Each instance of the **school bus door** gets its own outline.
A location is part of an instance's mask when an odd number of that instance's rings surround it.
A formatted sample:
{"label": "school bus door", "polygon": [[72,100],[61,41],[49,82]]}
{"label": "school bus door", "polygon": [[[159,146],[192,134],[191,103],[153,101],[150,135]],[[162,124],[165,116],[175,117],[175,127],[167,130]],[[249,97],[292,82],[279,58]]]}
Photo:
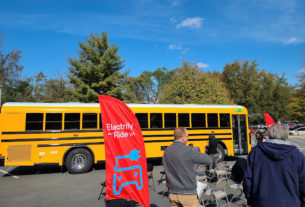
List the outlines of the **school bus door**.
{"label": "school bus door", "polygon": [[234,153],[235,155],[239,155],[248,154],[247,132],[246,117],[246,115],[232,115],[232,121],[233,139]]}

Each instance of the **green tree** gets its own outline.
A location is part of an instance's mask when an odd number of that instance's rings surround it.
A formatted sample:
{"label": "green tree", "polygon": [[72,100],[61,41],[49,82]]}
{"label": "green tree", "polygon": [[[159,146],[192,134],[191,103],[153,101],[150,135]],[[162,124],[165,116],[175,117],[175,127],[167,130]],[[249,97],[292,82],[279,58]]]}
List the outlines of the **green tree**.
{"label": "green tree", "polygon": [[19,60],[21,56],[21,51],[15,50],[13,50],[7,54],[5,54],[1,49],[0,52],[0,108],[1,106],[2,89],[3,89],[5,83],[8,81],[13,82],[13,80],[15,80],[19,77],[19,73],[22,71],[23,67],[23,66],[19,64]]}
{"label": "green tree", "polygon": [[169,76],[169,72],[166,68],[162,67],[163,68],[158,68],[154,71],[153,72],[144,70],[139,77],[131,77],[125,76],[125,80],[124,84],[125,88],[124,90],[123,97],[124,101],[130,103],[157,103],[159,102],[159,98],[160,92],[161,91],[164,84],[168,82]]}
{"label": "green tree", "polygon": [[9,80],[4,84],[3,91],[3,103],[8,102],[23,102],[30,101],[28,102],[34,101],[33,97],[32,96],[32,91],[33,89],[31,84],[31,80],[29,78],[25,80],[17,80],[15,81]]}
{"label": "green tree", "polygon": [[44,86],[45,90],[45,98],[44,96],[45,102],[63,102],[78,101],[73,98],[73,97],[69,95],[69,90],[71,90],[71,86],[69,82],[70,81],[65,80],[61,74],[60,73],[58,78],[48,79],[45,84]]}
{"label": "green tree", "polygon": [[283,118],[287,112],[287,105],[288,105],[291,92],[291,88],[289,87],[284,75],[280,78],[278,74],[268,73],[264,70],[260,70],[257,68],[258,64],[254,60],[250,65],[248,61],[235,61],[234,63],[228,64],[224,67],[222,79],[225,83],[227,88],[230,92],[230,95],[236,104],[242,105],[248,108],[250,114],[255,113],[269,113],[275,120]]}
{"label": "green tree", "polygon": [[171,72],[169,72],[167,68],[163,67],[162,68],[158,68],[152,73],[153,83],[154,83],[153,90],[153,97],[154,103],[158,103],[160,97],[159,97],[163,87],[170,79]]}
{"label": "green tree", "polygon": [[257,63],[254,61],[249,65],[248,61],[242,61],[240,62],[236,61],[232,64],[226,64],[223,71],[223,77],[222,79],[230,93],[230,97],[233,99],[236,104],[242,105],[255,112],[259,109],[258,103],[257,101],[260,94],[259,93],[258,74]]}
{"label": "green tree", "polygon": [[41,70],[39,73],[34,75],[34,80],[32,82],[32,92],[33,98],[35,102],[45,102],[46,90],[45,85],[47,81],[47,78]]}
{"label": "green tree", "polygon": [[80,42],[79,43],[81,50],[77,52],[79,58],[70,58],[69,60],[71,67],[69,68],[70,74],[68,75],[70,82],[74,87],[74,89],[70,91],[73,97],[82,102],[98,102],[97,94],[102,94],[111,96],[122,99],[122,83],[123,75],[119,71],[123,66],[123,60],[121,60],[121,56],[117,54],[119,47],[113,44],[108,42],[108,37],[106,32],[102,32],[102,35],[94,34],[87,38],[86,43]]}
{"label": "green tree", "polygon": [[178,68],[171,72],[171,81],[165,84],[160,95],[160,103],[185,104],[231,104],[232,102],[229,97],[229,93],[222,82],[219,78],[214,76],[210,73],[204,73],[202,70],[198,69],[197,65],[192,66],[187,62],[183,62],[182,67]]}
{"label": "green tree", "polygon": [[292,94],[288,108],[289,119],[292,120],[305,121],[305,72],[303,72],[299,77],[299,82],[296,87],[294,93]]}
{"label": "green tree", "polygon": [[144,103],[145,92],[146,86],[145,80],[140,76],[138,77],[128,77],[128,76],[124,78],[124,83],[123,98],[124,102],[129,103]]}

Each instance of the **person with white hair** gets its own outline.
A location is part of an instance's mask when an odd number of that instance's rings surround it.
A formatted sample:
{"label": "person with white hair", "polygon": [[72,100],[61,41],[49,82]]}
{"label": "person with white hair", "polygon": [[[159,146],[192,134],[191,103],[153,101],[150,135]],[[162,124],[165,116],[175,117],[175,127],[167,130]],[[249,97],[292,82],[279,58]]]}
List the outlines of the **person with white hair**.
{"label": "person with white hair", "polygon": [[243,187],[248,206],[257,207],[268,207],[272,206],[283,207],[305,207],[305,157],[296,147],[287,142],[288,136],[288,130],[284,125],[275,124],[268,129],[269,139],[253,148],[248,156],[244,177]]}

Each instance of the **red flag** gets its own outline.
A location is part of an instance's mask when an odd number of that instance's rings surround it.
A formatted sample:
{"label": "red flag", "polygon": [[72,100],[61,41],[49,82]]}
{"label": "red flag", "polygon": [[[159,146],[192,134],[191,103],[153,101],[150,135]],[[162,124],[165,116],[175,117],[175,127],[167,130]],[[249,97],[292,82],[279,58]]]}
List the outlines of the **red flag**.
{"label": "red flag", "polygon": [[106,200],[123,198],[124,199],[128,199],[136,201],[145,207],[149,207],[149,192],[148,187],[147,166],[144,142],[140,126],[135,116],[128,106],[122,102],[112,97],[103,95],[98,95],[101,109],[104,138],[106,159]]}
{"label": "red flag", "polygon": [[264,116],[266,123],[268,129],[272,124],[273,126],[274,122],[272,118],[269,114],[265,113],[264,112]]}

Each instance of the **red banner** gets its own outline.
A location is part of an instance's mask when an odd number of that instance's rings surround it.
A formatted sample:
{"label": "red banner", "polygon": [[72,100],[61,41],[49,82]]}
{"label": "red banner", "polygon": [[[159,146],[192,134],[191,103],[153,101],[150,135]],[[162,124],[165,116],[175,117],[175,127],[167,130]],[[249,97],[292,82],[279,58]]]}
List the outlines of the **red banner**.
{"label": "red banner", "polygon": [[266,123],[268,129],[271,125],[274,125],[274,122],[272,118],[268,113],[264,113],[264,116]]}
{"label": "red banner", "polygon": [[122,102],[114,98],[103,95],[99,95],[99,99],[101,110],[102,121],[104,137],[106,161],[106,200],[123,198],[124,199],[128,199],[136,201],[145,207],[149,207],[149,192],[148,187],[147,166],[144,142],[140,126],[135,116],[128,106]]}

